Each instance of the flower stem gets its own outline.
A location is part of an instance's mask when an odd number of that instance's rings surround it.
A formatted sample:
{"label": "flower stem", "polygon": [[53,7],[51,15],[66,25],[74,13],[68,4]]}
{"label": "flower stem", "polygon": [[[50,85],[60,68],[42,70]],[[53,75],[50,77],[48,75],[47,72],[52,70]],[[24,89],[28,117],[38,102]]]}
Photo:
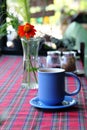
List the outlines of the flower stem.
{"label": "flower stem", "polygon": [[38,82],[37,79],[36,74],[33,68],[34,68],[32,62],[31,61],[31,57],[30,59],[30,63],[34,76],[36,83]]}
{"label": "flower stem", "polygon": [[24,0],[24,4],[26,15],[27,22],[31,23],[30,22],[30,7],[29,2],[30,4],[29,0]]}

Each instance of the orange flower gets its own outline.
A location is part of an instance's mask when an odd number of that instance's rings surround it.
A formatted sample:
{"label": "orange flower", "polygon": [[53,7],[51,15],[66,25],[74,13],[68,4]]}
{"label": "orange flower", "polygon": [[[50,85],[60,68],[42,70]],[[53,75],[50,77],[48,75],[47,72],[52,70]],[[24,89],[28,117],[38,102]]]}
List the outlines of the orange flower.
{"label": "orange flower", "polygon": [[18,34],[20,37],[24,37],[28,39],[32,37],[34,37],[35,33],[36,35],[36,29],[35,31],[34,26],[28,23],[24,24],[26,25],[20,25],[18,28]]}

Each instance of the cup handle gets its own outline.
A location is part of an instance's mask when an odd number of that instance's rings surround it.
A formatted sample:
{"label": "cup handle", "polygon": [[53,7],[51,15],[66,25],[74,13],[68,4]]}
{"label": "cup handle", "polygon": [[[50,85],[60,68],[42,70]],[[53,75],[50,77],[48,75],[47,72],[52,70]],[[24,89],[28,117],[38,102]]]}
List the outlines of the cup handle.
{"label": "cup handle", "polygon": [[78,83],[78,86],[76,90],[71,93],[65,92],[65,95],[72,96],[78,94],[81,88],[81,84],[80,79],[77,77],[78,76],[71,72],[65,72],[65,76],[69,76],[70,78],[70,76],[76,79]]}

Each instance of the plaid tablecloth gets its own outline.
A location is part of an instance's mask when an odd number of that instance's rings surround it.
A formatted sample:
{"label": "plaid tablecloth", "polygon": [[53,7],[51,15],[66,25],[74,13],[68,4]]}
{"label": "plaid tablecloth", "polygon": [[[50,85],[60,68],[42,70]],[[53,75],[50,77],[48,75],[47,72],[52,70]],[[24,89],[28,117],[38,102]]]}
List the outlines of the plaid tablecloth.
{"label": "plaid tablecloth", "polygon": [[[69,108],[56,110],[49,110],[39,109],[34,107],[30,105],[29,101],[34,97],[37,95],[37,89],[25,89],[21,88],[22,76],[22,57],[20,56],[1,56],[0,59],[0,115],[4,112],[8,111],[7,117],[4,121],[0,123],[0,130],[87,130],[87,80],[84,76],[80,77],[79,77],[82,85],[80,93],[73,97],[77,100],[78,104]],[[75,82],[72,78],[66,79],[66,84],[68,85],[70,90],[73,90],[73,86],[77,85],[76,80]],[[80,61],[78,64],[78,67],[82,69],[82,65]]]}

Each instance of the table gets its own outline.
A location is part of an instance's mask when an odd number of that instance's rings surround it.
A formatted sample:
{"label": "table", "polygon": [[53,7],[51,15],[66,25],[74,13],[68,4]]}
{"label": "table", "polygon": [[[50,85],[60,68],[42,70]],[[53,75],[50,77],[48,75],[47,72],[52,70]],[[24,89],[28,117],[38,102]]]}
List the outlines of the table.
{"label": "table", "polygon": [[[74,98],[77,100],[78,104],[69,108],[63,109],[53,110],[49,110],[39,109],[34,107],[30,105],[29,101],[34,97],[37,95],[37,89],[23,89],[21,86],[23,69],[22,68],[22,56],[12,56],[2,55],[0,58],[0,114],[7,110],[8,112],[7,120],[6,118],[0,125],[0,130],[86,130],[87,128],[87,81],[86,77],[82,76],[79,76],[82,85],[81,90],[79,94],[73,97]],[[73,88],[73,82],[76,86],[76,81],[67,78],[66,81],[66,85],[68,82],[70,90],[74,89]],[[77,62],[78,67],[83,70],[81,62]]]}

